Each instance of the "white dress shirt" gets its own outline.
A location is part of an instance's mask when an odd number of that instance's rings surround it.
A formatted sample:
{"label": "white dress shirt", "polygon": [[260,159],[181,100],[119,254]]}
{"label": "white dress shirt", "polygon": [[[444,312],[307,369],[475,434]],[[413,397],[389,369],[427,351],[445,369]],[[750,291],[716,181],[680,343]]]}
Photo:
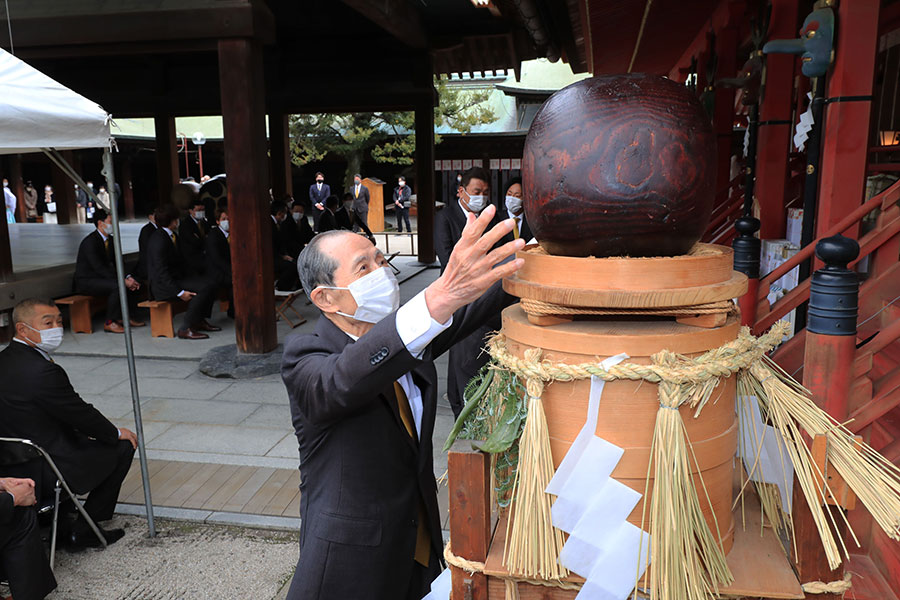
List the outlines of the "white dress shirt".
{"label": "white dress shirt", "polygon": [[[424,290],[398,309],[395,320],[397,331],[402,341],[412,356],[419,359],[431,341],[452,324],[452,315],[445,324],[439,323],[432,318],[428,310]],[[421,437],[422,420],[424,407],[421,392],[414,382],[411,373],[406,373],[397,380],[407,396],[417,432],[417,437]],[[346,334],[355,341],[359,340],[357,336]]]}

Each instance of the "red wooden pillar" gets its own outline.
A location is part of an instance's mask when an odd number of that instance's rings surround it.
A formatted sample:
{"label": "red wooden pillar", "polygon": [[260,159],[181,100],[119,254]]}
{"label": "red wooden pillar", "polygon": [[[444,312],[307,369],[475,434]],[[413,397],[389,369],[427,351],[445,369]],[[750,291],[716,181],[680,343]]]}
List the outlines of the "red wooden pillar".
{"label": "red wooden pillar", "polygon": [[160,205],[171,202],[171,193],[174,186],[179,183],[180,177],[176,144],[175,119],[170,115],[159,114],[154,117],[156,145],[158,200]]}
{"label": "red wooden pillar", "polygon": [[[870,129],[871,100],[878,43],[878,28],[880,0],[853,0],[839,3],[836,20],[835,61],[828,76],[826,95],[828,104],[826,110],[820,166],[820,183],[816,227],[818,237],[838,222],[848,213],[860,205],[864,194]],[[850,237],[858,237],[858,225],[847,232]]]}
{"label": "red wooden pillar", "polygon": [[225,162],[227,177],[229,215],[232,226],[231,260],[234,281],[242,283],[234,288],[236,339],[239,351],[249,353],[267,353],[277,346],[274,304],[273,260],[267,182],[264,92],[262,51],[257,41],[243,38],[219,39],[218,46],[219,72],[224,135]]}
{"label": "red wooden pillar", "polygon": [[[719,192],[728,187],[730,176],[734,120],[735,88],[720,87],[715,90],[715,103],[713,121],[717,143],[716,191]],[[715,50],[717,57],[717,79],[734,77],[737,70],[738,31],[736,27],[725,27],[717,33],[715,44]]]}
{"label": "red wooden pillar", "polygon": [[133,179],[131,162],[129,156],[124,155],[121,162],[122,186],[122,190],[125,212],[125,218],[130,220],[135,218],[133,188]]}
{"label": "red wooden pillar", "polygon": [[21,155],[16,154],[10,156],[10,168],[9,187],[17,198],[16,211],[16,222],[23,223],[27,221],[26,214],[26,209],[24,199],[24,182],[22,172]]}
{"label": "red wooden pillar", "polygon": [[289,116],[277,110],[270,109],[268,117],[269,131],[269,141],[271,168],[271,186],[273,197],[277,200],[283,200],[286,195],[293,195],[292,182],[291,159],[289,140],[289,129],[288,122]]}
{"label": "red wooden pillar", "polygon": [[[53,198],[57,207],[57,222],[60,224],[73,224],[77,223],[76,205],[74,183],[68,175],[54,165],[52,168]],[[80,172],[80,161],[76,160],[73,151],[60,151],[62,157],[76,172]]]}
{"label": "red wooden pillar", "polygon": [[[792,118],[795,65],[797,61],[794,55],[770,54],[766,56],[764,96],[761,100],[757,147],[755,197],[759,205],[761,226],[760,239],[784,238],[786,222],[785,203],[785,192],[789,174],[788,156],[791,149],[793,125]],[[773,0],[769,39],[786,39],[798,37],[798,0]]]}
{"label": "red wooden pillar", "polygon": [[[490,465],[490,460],[486,454],[473,450],[469,441],[459,439],[451,448],[448,455],[449,524],[452,550],[455,555],[470,561],[485,562],[489,551],[491,538]],[[451,599],[488,600],[488,588],[485,575],[481,573],[471,574],[455,567],[451,567],[452,588]]]}

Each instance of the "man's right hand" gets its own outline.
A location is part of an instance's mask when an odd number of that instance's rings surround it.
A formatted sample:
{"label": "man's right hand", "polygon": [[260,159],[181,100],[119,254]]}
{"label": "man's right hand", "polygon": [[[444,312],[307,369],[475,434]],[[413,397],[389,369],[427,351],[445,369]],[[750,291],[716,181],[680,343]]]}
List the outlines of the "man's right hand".
{"label": "man's right hand", "polygon": [[9,478],[2,478],[0,481],[0,490],[8,492],[12,494],[14,498],[14,506],[31,506],[36,503],[36,499],[34,490],[35,482],[31,479]]}
{"label": "man's right hand", "polygon": [[485,234],[485,230],[495,215],[496,208],[491,204],[476,218],[471,213],[467,213],[467,222],[460,239],[454,247],[443,274],[434,282],[426,288],[425,297],[429,312],[435,321],[443,324],[460,308],[476,300],[496,282],[512,274],[524,265],[524,259],[515,259],[501,265],[495,266],[525,246],[525,240],[519,238],[492,250],[494,245],[513,230],[513,219],[507,219],[499,223]]}
{"label": "man's right hand", "polygon": [[184,290],[178,297],[185,302],[189,302],[196,294],[197,293]]}

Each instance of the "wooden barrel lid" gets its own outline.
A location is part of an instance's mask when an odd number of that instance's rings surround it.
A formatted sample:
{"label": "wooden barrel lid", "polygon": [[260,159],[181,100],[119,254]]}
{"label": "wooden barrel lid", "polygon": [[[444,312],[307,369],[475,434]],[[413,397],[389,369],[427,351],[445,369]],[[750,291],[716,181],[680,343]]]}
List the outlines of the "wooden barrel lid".
{"label": "wooden barrel lid", "polygon": [[741,296],[747,289],[747,276],[733,270],[733,252],[730,248],[707,244],[697,244],[691,253],[682,256],[647,258],[614,257],[610,258],[584,258],[550,255],[537,245],[528,246],[516,254],[526,262],[517,273],[504,280],[503,286],[507,292],[518,297],[575,307],[610,308],[648,308],[688,306],[718,302]]}

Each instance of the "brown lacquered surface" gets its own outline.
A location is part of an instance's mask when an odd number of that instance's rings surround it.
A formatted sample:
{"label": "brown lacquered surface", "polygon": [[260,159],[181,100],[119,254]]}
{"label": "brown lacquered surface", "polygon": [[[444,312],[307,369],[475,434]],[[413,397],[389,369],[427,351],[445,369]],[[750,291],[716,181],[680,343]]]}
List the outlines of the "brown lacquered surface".
{"label": "brown lacquered surface", "polygon": [[669,256],[685,254],[701,236],[709,221],[715,190],[715,141],[711,123],[696,97],[682,85],[659,76],[634,74],[590,78],[566,87],[547,100],[536,117],[526,139],[522,166],[525,213],[535,236],[550,253],[572,256]]}

